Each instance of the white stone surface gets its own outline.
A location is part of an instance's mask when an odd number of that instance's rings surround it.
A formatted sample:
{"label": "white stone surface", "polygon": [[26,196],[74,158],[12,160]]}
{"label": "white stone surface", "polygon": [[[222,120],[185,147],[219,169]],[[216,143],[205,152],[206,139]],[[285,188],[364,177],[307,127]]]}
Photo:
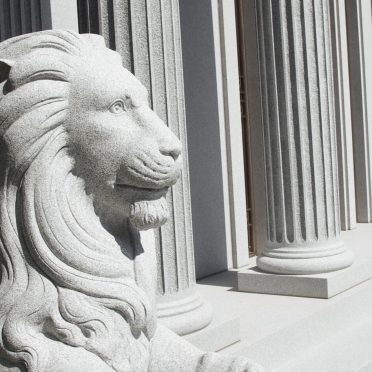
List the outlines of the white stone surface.
{"label": "white stone surface", "polygon": [[358,366],[362,366],[371,358],[372,324],[371,310],[372,306],[372,287],[370,281],[365,288],[357,290],[353,295],[347,295],[342,299],[334,303],[327,305],[320,311],[315,312],[311,315],[293,323],[292,325],[250,345],[241,344],[231,353],[238,355],[248,354],[261,363],[268,371],[289,372],[303,371],[310,372],[314,371],[325,372],[333,371],[342,372],[356,371]]}
{"label": "white stone surface", "polygon": [[263,271],[280,274],[312,274],[334,271],[350,266],[353,261],[353,256],[340,239],[340,222],[334,106],[332,58],[328,2],[294,1],[257,1],[258,42],[259,46],[262,105],[262,121],[264,136],[266,190],[266,219],[265,224],[267,228],[264,247],[259,248],[258,267]]}
{"label": "white stone surface", "polygon": [[51,24],[53,29],[67,29],[72,31],[79,32],[78,17],[77,5],[77,1],[73,0],[66,0],[62,1],[58,0],[48,0],[50,3],[51,20]]}
{"label": "white stone surface", "polygon": [[240,341],[240,321],[238,317],[232,317],[227,314],[223,314],[217,313],[210,325],[198,331],[184,337],[195,346],[206,351],[218,351],[227,347],[239,341]]}
{"label": "white stone surface", "polygon": [[195,291],[195,288],[191,288],[191,290],[182,292],[177,295],[172,294],[170,299],[168,295],[159,296],[157,303],[157,313],[161,322],[170,329],[180,335],[188,335],[204,328],[211,323],[212,315],[212,309],[209,305],[205,303],[199,293]]}
{"label": "white stone surface", "polygon": [[338,171],[339,187],[340,209],[341,229],[346,230],[353,229],[356,225],[356,203],[355,198],[353,150],[352,125],[351,114],[350,90],[347,37],[345,6],[345,0],[329,1],[330,7],[331,35],[332,39],[334,89],[335,97],[335,118],[337,142]]}
{"label": "white stone surface", "polygon": [[371,372],[372,370],[372,358],[371,361],[367,362],[363,367],[357,370],[359,372]]}
{"label": "white stone surface", "polygon": [[[311,372],[315,371],[320,372],[327,372],[332,371],[343,372],[358,371],[371,372],[372,335],[372,319],[364,319],[358,323],[348,327],[342,328],[342,324],[337,326],[338,329],[334,329],[334,336],[328,334],[325,342],[319,337],[317,345],[313,345],[306,353],[299,353],[298,357],[281,367],[275,370],[279,372]],[[310,332],[311,324],[308,324],[308,332]],[[364,365],[361,369],[360,365]]]}
{"label": "white stone surface", "polygon": [[[149,106],[147,91],[137,78],[124,68],[119,54],[105,47],[103,37],[96,35],[80,35],[71,31],[52,30],[12,38],[0,44],[0,253],[1,271],[0,294],[0,372],[26,370],[31,372],[68,371],[90,372],[169,371],[258,371],[262,370],[244,358],[231,358],[199,350],[157,322],[155,309],[157,269],[152,229],[162,226],[170,215],[165,198],[167,192],[179,177],[182,166],[181,145],[179,140]],[[139,230],[151,230],[140,235]]]}
{"label": "white stone surface", "polygon": [[[365,366],[371,359],[372,334],[370,330],[372,307],[371,297],[372,291],[372,281],[369,280],[329,299],[250,293],[237,291],[237,270],[223,273],[198,281],[198,289],[215,309],[216,317],[220,314],[239,317],[241,341],[220,351],[227,355],[245,355],[264,365],[267,371],[292,371],[285,368],[293,365],[293,371],[308,371],[341,372],[359,371],[359,367]],[[342,232],[341,236],[356,256],[356,264],[372,260],[372,251],[370,247],[372,236],[372,224],[358,224],[354,230]]]}
{"label": "white stone surface", "polygon": [[372,222],[372,152],[370,147],[372,142],[372,71],[370,67],[372,64],[372,43],[371,2],[362,0],[349,1],[345,0],[346,9],[347,31],[348,40],[351,101],[352,129],[353,133],[353,148],[355,179],[356,205],[356,214],[358,222]]}
{"label": "white stone surface", "polygon": [[358,264],[354,264],[350,267],[345,269],[323,274],[303,275],[280,275],[267,273],[263,272],[256,267],[239,271],[238,276],[238,290],[248,292],[267,294],[310,297],[321,298],[330,298],[363,282],[372,278],[372,261]]}
{"label": "white stone surface", "polygon": [[[150,105],[164,122],[180,139],[183,149],[187,149],[186,124],[184,101],[184,91],[179,11],[178,1],[172,0],[164,0],[160,2],[131,1],[127,0],[113,2],[112,7],[108,1],[100,0],[98,4],[99,11],[97,16],[100,31],[108,45],[121,55],[124,66],[138,77],[148,90]],[[170,210],[169,222],[155,232],[158,268],[158,290],[160,306],[158,310],[158,317],[174,331],[181,334],[190,333],[208,325],[212,319],[211,309],[195,292],[195,272],[194,251],[191,209],[188,152],[184,151],[182,159],[183,169],[180,180],[168,193],[167,199]],[[183,302],[194,303],[186,312]],[[198,296],[197,306],[193,301]],[[164,305],[165,301],[170,302],[168,307]],[[184,301],[180,301],[181,296]]]}
{"label": "white stone surface", "polygon": [[217,87],[220,128],[221,144],[221,154],[223,175],[225,218],[228,254],[232,257],[228,267],[238,268],[248,264],[249,260],[248,243],[245,179],[243,144],[242,127],[240,100],[239,73],[236,31],[235,4],[233,0],[211,0],[213,18]]}

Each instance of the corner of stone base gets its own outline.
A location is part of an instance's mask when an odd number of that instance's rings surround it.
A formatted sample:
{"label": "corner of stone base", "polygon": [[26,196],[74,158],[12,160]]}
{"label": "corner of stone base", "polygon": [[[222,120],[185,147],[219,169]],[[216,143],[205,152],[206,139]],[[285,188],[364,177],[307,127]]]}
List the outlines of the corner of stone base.
{"label": "corner of stone base", "polygon": [[357,285],[372,278],[372,262],[363,262],[361,263],[355,263],[348,268],[324,274],[302,275],[291,275],[263,273],[257,266],[252,268],[241,270],[238,274],[238,290],[245,292],[303,297],[322,298],[328,299]]}
{"label": "corner of stone base", "polygon": [[218,351],[239,341],[240,341],[240,322],[238,317],[225,317],[222,319],[215,319],[205,328],[201,330],[185,336],[183,337],[195,346],[205,351]]}

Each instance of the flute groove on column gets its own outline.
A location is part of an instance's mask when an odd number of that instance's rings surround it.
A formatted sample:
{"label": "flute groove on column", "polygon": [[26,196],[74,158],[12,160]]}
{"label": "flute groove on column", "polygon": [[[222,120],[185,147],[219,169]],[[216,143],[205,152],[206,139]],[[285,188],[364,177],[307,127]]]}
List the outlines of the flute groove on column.
{"label": "flute groove on column", "polygon": [[348,266],[352,263],[353,257],[340,238],[340,223],[337,169],[332,56],[330,32],[329,5],[328,0],[257,0],[257,14],[264,138],[265,148],[265,164],[267,207],[267,243],[257,261],[260,268],[265,271],[277,273],[298,274],[319,273],[337,270]]}
{"label": "flute groove on column", "polygon": [[357,222],[369,223],[372,222],[372,150],[371,146],[372,142],[372,72],[371,68],[372,62],[372,38],[371,40],[372,27],[371,18],[372,6],[370,1],[358,0],[351,1],[347,0],[345,2],[346,11],[347,33],[349,56],[349,71],[350,77],[351,103],[352,130],[353,138],[353,149],[355,177],[356,213]]}
{"label": "flute groove on column", "polygon": [[[12,37],[49,28],[51,28],[50,16],[50,6],[48,1],[32,0],[21,0],[17,1],[9,0],[0,0],[0,42]],[[44,16],[42,20],[42,15]]]}
{"label": "flute groove on column", "polygon": [[345,5],[345,0],[331,1],[330,4],[332,46],[334,69],[333,73],[334,79],[336,128],[338,163],[339,186],[341,225],[341,230],[348,230],[356,227],[356,208],[354,178],[354,168],[353,149],[350,88],[349,75],[348,54]]}

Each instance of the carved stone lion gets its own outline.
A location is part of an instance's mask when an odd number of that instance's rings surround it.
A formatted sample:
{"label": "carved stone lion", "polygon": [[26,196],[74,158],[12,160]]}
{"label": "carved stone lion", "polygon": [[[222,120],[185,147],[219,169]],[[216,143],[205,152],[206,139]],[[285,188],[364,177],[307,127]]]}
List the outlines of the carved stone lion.
{"label": "carved stone lion", "polygon": [[212,353],[203,353],[161,326],[157,327],[154,307],[156,274],[155,251],[144,250],[138,231],[158,227],[166,221],[168,213],[165,195],[169,187],[177,181],[181,166],[179,141],[149,107],[146,90],[132,74],[123,68],[118,54],[106,48],[101,37],[62,31],[46,31],[17,37],[0,44],[0,361],[0,371],[62,372],[193,371],[252,371],[257,369],[244,360],[224,358]]}

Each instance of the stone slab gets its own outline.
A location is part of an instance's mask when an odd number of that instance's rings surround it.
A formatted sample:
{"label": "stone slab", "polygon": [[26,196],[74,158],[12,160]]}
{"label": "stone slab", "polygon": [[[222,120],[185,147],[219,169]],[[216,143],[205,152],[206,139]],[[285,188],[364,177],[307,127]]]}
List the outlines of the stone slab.
{"label": "stone slab", "polygon": [[364,366],[360,369],[359,368],[358,372],[368,372],[372,371],[372,360],[369,362]]}
{"label": "stone slab", "polygon": [[[224,350],[228,355],[247,356],[264,367],[265,371],[286,372],[359,372],[362,367],[367,368],[372,356],[371,352],[372,338],[372,282],[363,284],[361,290],[351,290],[340,295],[338,299],[320,301],[326,304],[320,308],[316,312],[282,328],[252,343],[244,341],[235,345],[233,350]],[[290,317],[293,309],[288,305],[287,313]],[[273,321],[275,321],[275,307],[273,307]],[[362,369],[363,372],[371,372],[372,370]],[[315,300],[306,299],[310,306],[310,302]]]}
{"label": "stone slab", "polygon": [[333,272],[324,274],[302,275],[284,275],[265,273],[259,270],[257,266],[252,268],[241,270],[238,274],[238,291],[268,294],[321,298],[330,298],[371,278],[372,274],[371,266],[370,262],[364,262],[362,263],[354,263],[351,267]]}
{"label": "stone slab", "polygon": [[209,326],[201,330],[185,336],[183,337],[195,346],[205,351],[216,351],[220,350],[237,342],[241,340],[240,333],[240,322],[238,317],[219,319],[216,317]]}

